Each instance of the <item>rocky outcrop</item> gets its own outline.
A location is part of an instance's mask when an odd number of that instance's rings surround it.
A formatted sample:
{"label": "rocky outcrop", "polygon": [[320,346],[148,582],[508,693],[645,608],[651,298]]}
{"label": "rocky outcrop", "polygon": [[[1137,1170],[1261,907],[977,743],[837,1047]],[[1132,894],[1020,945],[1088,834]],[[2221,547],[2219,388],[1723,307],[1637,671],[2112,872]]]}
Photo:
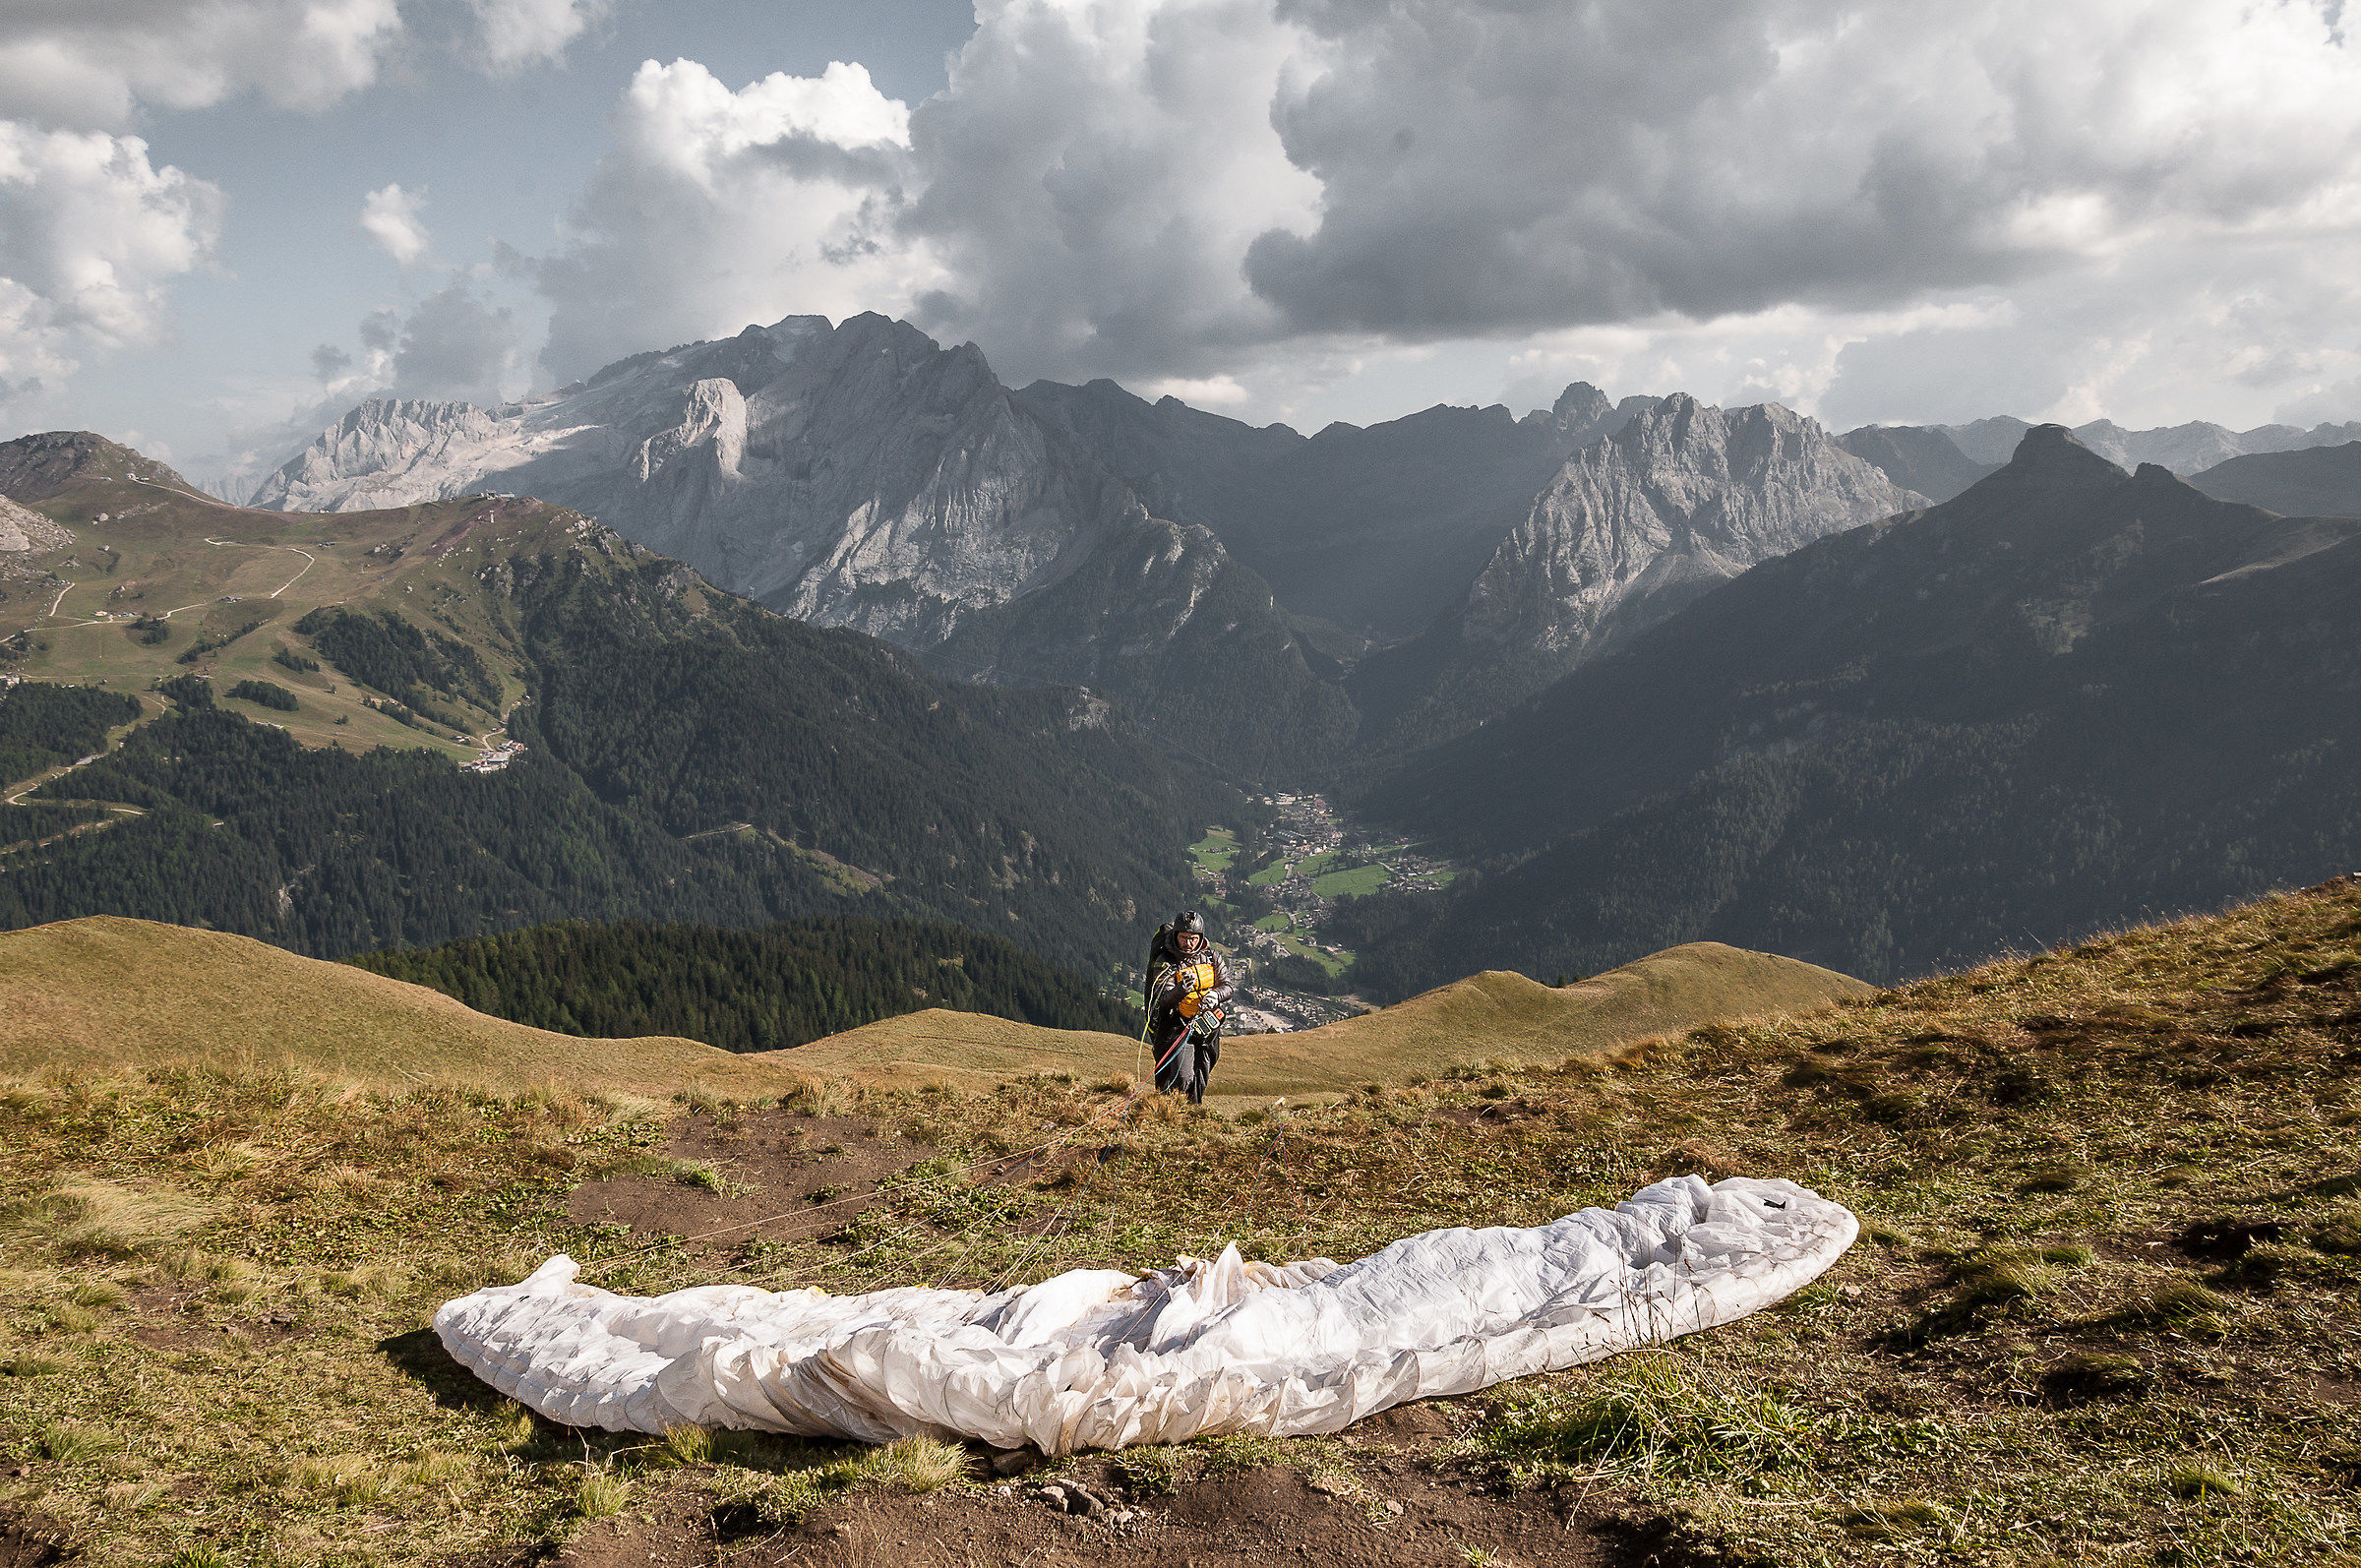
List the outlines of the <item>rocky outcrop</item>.
{"label": "rocky outcrop", "polygon": [[75,536],[69,529],[4,496],[0,496],[0,554],[38,554],[64,548],[72,543]]}
{"label": "rocky outcrop", "polygon": [[1371,661],[1355,685],[1366,710],[1381,718],[1398,746],[1451,735],[1511,704],[1679,610],[1748,568],[1835,532],[1929,504],[1848,451],[1813,420],[1773,403],[1725,410],[1677,393],[1640,412],[1613,435],[1568,457],[1481,573],[1456,615],[1393,658]]}
{"label": "rocky outcrop", "polygon": [[1416,633],[1453,606],[1566,455],[1619,428],[1656,399],[1637,395],[1614,403],[1594,386],[1573,383],[1550,407],[1516,419],[1505,406],[1439,406],[1364,428],[1337,422],[1306,438],[1284,424],[1258,428],[1196,409],[1168,396],[1151,404],[1110,381],[1077,387],[1039,382],[1016,393],[1021,402],[1106,462],[1157,516],[1204,526],[1266,580],[1287,610],[1331,624],[1353,640],[1393,641]]}
{"label": "rocky outcrop", "polygon": [[1462,634],[1471,645],[1538,654],[1564,669],[1669,615],[1704,592],[1754,565],[1842,529],[1929,504],[1844,449],[1817,422],[1773,403],[1725,410],[1675,394],[1629,423],[1617,435],[1569,458],[1479,576],[1466,601]]}

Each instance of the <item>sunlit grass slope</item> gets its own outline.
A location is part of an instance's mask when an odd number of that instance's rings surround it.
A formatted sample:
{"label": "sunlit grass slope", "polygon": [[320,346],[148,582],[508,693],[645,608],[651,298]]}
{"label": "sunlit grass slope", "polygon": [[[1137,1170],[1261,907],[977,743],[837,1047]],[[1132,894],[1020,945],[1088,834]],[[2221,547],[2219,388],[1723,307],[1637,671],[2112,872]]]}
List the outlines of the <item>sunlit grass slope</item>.
{"label": "sunlit grass slope", "polygon": [[296,1071],[387,1088],[430,1082],[515,1092],[556,1083],[574,1090],[617,1089],[667,1094],[688,1088],[742,1095],[778,1094],[793,1088],[794,1076],[773,1057],[742,1056],[683,1039],[587,1040],[534,1029],[480,1014],[440,993],[338,964],[306,958],[243,936],[117,917],[91,917],[0,935],[0,1074],[167,1066],[244,1073]]}
{"label": "sunlit grass slope", "polygon": [[[497,706],[461,696],[437,697],[477,736],[493,730],[523,692],[516,634],[481,579],[489,564],[565,548],[587,524],[575,513],[534,501],[481,496],[398,509],[322,515],[235,508],[193,492],[128,476],[137,454],[97,442],[93,458],[62,487],[29,498],[34,510],[74,530],[73,544],[24,559],[52,574],[42,590],[15,592],[0,607],[0,638],[24,632],[28,649],[11,667],[26,678],[139,692],[157,679],[192,673],[212,677],[220,705],[287,731],[306,746],[423,748],[458,758],[479,754],[447,725],[405,726],[368,702],[371,694],[332,663],[305,669],[278,660],[282,651],[300,662],[315,650],[292,629],[309,612],[323,606],[393,612],[475,648],[500,691]],[[245,680],[266,681],[295,694],[291,712],[226,696]]]}
{"label": "sunlit grass slope", "polygon": [[[1672,1034],[1613,1054],[1465,1070],[1326,1104],[1220,1115],[1052,1074],[969,1094],[825,1083],[768,1110],[707,1098],[694,1121],[712,1165],[679,1165],[648,1103],[558,1092],[352,1091],[278,1074],[130,1070],[0,1083],[0,1520],[38,1519],[91,1564],[541,1562],[579,1534],[589,1562],[619,1509],[637,1555],[703,1561],[723,1524],[767,1535],[809,1507],[858,1506],[894,1469],[829,1446],[569,1431],[531,1417],[449,1366],[424,1326],[441,1299],[568,1251],[594,1285],[639,1294],[713,1283],[853,1292],[918,1284],[990,1288],[1082,1266],[1142,1268],[1237,1242],[1249,1258],[1359,1257],[1399,1236],[1443,1226],[1534,1225],[1677,1171],[1788,1176],[1856,1210],[1863,1241],[1828,1275],[1775,1310],[1673,1346],[1452,1401],[1438,1468],[1478,1505],[1565,1515],[1575,1550],[1612,1516],[1662,1564],[2333,1564],[2361,1560],[2361,882],[2350,879],[2210,918],[2146,929],[1784,1016]],[[784,1135],[818,1160],[898,1142],[920,1162],[874,1193],[850,1193],[822,1234],[742,1243],[684,1207],[678,1244],[569,1215],[577,1182],[626,1172],[713,1197],[764,1179],[763,1149]],[[1391,1444],[1307,1441],[1252,1449],[1373,1510],[1399,1486]],[[1235,1462],[1220,1443],[1127,1453],[1118,1480],[1159,1522],[1171,1479]],[[977,1460],[935,1517],[953,1523],[991,1479]],[[750,1192],[763,1209],[815,1213],[808,1196]]]}
{"label": "sunlit grass slope", "polygon": [[[1824,1006],[1874,989],[1849,977],[1786,958],[1710,943],[1693,943],[1660,952],[1581,983],[1554,989],[1510,972],[1488,971],[1352,1019],[1301,1033],[1241,1036],[1226,1041],[1213,1088],[1222,1103],[1339,1095],[1368,1083],[1405,1083],[1482,1059],[1528,1062],[1605,1053],[1649,1036]],[[933,1010],[887,1019],[798,1049],[794,1060],[803,1067],[895,1085],[942,1082],[971,1090],[1031,1072],[1059,1071],[1106,1076],[1138,1070],[1141,1050],[1135,1040],[1092,1033],[1051,1031],[978,1015]]]}

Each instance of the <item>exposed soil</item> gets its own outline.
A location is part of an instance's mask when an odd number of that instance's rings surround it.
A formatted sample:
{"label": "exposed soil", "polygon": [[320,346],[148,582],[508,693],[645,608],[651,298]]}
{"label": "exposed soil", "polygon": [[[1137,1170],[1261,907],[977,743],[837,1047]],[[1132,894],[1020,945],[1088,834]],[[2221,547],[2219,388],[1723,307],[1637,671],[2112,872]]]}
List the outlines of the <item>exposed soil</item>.
{"label": "exposed soil", "polygon": [[647,1564],[770,1568],[774,1565],[915,1565],[919,1568],[975,1568],[1005,1564],[1052,1568],[1113,1560],[1171,1568],[1269,1568],[1294,1561],[1356,1568],[1408,1568],[1489,1560],[1507,1564],[1613,1565],[1645,1561],[1652,1534],[1602,1504],[1547,1491],[1492,1496],[1420,1453],[1380,1441],[1364,1444],[1350,1478],[1271,1465],[1182,1484],[1169,1495],[1131,1496],[1111,1462],[1064,1469],[1091,1495],[1090,1514],[1078,1514],[1020,1478],[982,1494],[920,1496],[870,1491],[817,1511],[792,1528],[764,1526],[746,1508],[713,1510],[686,1480],[660,1498],[642,1497],[624,1518],[592,1526],[556,1559],[567,1568],[619,1568]]}
{"label": "exposed soil", "polygon": [[638,1240],[681,1237],[695,1250],[723,1253],[753,1240],[779,1241],[823,1236],[847,1227],[869,1209],[879,1186],[934,1154],[934,1148],[895,1137],[865,1118],[805,1116],[780,1109],[739,1114],[721,1121],[700,1114],[680,1117],[670,1124],[664,1153],[672,1159],[710,1165],[738,1193],[728,1195],[670,1176],[625,1175],[584,1182],[570,1195],[568,1213],[576,1224],[628,1224]]}
{"label": "exposed soil", "polygon": [[[226,1330],[191,1320],[190,1309],[204,1293],[198,1287],[143,1286],[131,1292],[126,1304],[138,1318],[124,1329],[125,1337],[145,1347],[167,1352],[186,1352],[220,1344]],[[256,1339],[279,1340],[307,1333],[288,1312],[265,1308],[257,1317],[235,1321],[229,1327]]]}
{"label": "exposed soil", "polygon": [[66,1561],[72,1553],[64,1531],[42,1515],[0,1510],[0,1568],[43,1568],[47,1565]]}

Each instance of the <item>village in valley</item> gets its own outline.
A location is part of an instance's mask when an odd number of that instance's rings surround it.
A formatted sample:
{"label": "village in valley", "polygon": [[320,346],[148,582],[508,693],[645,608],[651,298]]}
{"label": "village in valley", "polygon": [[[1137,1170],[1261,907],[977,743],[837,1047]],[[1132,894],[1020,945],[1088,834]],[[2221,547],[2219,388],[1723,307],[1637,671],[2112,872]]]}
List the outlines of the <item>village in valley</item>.
{"label": "village in valley", "polygon": [[1422,846],[1371,835],[1344,822],[1323,794],[1263,795],[1257,802],[1272,814],[1257,843],[1242,844],[1232,828],[1214,828],[1193,847],[1197,877],[1216,913],[1227,916],[1233,932],[1226,944],[1245,972],[1233,1018],[1240,1033],[1282,1032],[1315,1027],[1367,1010],[1367,1004],[1344,989],[1354,955],[1322,935],[1338,899],[1367,895],[1381,888],[1433,889],[1449,884],[1456,870]]}

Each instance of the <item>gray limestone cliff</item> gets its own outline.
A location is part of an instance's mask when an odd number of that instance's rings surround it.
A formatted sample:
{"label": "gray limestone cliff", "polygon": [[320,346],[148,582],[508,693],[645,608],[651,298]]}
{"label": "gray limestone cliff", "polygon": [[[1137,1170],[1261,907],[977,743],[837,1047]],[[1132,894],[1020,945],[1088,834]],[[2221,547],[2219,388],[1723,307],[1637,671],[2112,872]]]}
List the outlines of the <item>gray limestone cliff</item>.
{"label": "gray limestone cliff", "polygon": [[[948,672],[1010,683],[1095,679],[1172,744],[1217,756],[1239,777],[1316,761],[1351,737],[1350,705],[1306,662],[1269,590],[1208,532],[1152,519],[1128,487],[1070,437],[1014,400],[971,343],[946,350],[910,326],[867,314],[832,328],[823,318],[794,318],[730,338],[636,356],[554,393],[504,406],[380,401],[364,404],[264,482],[253,504],[285,510],[341,511],[494,491],[526,494],[580,510],[648,548],[685,560],[715,582],[809,623],[856,629],[907,647]],[[1214,680],[1232,683],[1244,712],[1210,712],[1191,690]],[[1221,625],[1193,626],[1218,607]]]}
{"label": "gray limestone cliff", "polygon": [[1394,745],[1417,744],[1458,732],[1541,690],[1581,663],[1610,651],[1749,568],[1833,533],[1929,505],[1925,497],[1897,485],[1811,419],[1773,403],[1725,410],[1678,393],[1643,410],[1610,436],[1569,456],[1479,574],[1457,613],[1415,643],[1364,668],[1354,689],[1373,722],[1382,722]]}

